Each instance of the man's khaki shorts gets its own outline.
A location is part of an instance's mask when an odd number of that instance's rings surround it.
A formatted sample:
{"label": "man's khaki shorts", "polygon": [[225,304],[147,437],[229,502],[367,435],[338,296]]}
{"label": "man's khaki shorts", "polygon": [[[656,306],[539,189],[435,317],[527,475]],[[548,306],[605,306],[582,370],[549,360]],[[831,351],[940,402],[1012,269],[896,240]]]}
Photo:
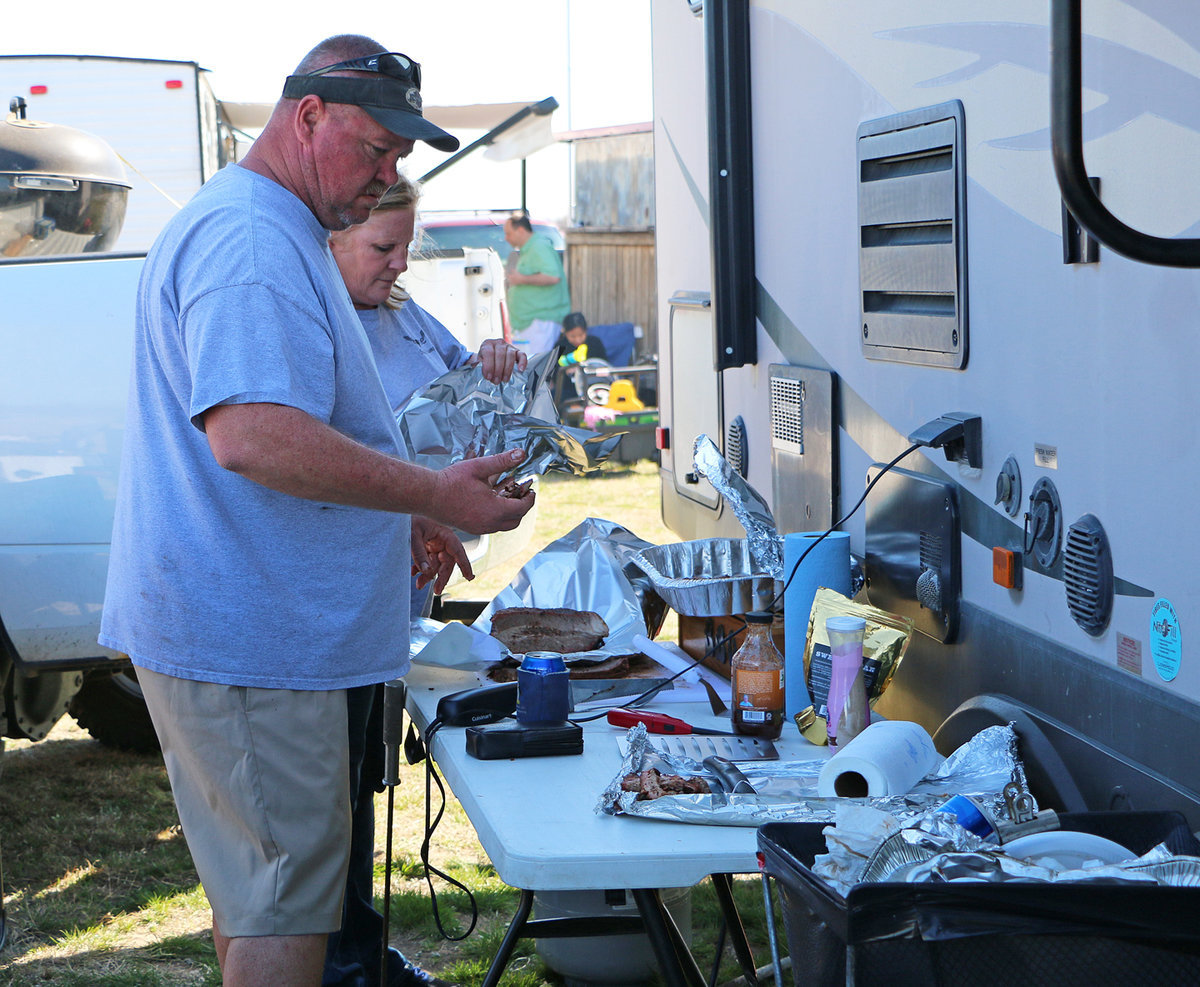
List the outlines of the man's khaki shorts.
{"label": "man's khaki shorts", "polygon": [[319,934],[340,928],[350,837],[346,691],[297,691],[228,686],[180,679],[139,668],[137,674],[160,741],[183,831],[220,933],[228,937]]}

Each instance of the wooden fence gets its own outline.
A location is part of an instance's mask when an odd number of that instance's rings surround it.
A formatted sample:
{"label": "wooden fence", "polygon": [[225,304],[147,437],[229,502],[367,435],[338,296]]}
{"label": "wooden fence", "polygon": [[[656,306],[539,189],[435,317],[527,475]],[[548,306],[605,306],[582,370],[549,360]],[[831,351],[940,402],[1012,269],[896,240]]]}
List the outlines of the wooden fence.
{"label": "wooden fence", "polygon": [[642,329],[642,337],[637,341],[635,353],[638,360],[656,355],[658,348],[654,234],[653,230],[619,230],[576,227],[566,230],[566,271],[573,309],[583,313],[589,324],[599,325],[631,321]]}

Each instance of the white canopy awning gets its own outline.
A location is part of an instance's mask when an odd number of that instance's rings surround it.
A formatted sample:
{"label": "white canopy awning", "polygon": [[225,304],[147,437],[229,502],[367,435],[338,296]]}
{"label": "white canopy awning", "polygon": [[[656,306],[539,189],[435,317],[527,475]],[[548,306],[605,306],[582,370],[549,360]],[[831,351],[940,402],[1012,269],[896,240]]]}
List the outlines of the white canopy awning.
{"label": "white canopy awning", "polygon": [[[458,130],[490,130],[529,104],[522,102],[507,102],[450,106],[428,106],[424,108],[424,117],[438,126],[451,132]],[[234,102],[221,100],[220,105],[226,119],[234,127],[242,131],[255,132],[261,130],[266,124],[274,107],[274,103]]]}

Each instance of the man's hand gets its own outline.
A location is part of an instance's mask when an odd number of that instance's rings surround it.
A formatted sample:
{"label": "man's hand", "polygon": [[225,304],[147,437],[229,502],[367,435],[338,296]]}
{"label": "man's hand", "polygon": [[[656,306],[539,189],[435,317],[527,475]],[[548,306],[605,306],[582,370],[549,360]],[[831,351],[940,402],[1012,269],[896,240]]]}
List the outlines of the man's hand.
{"label": "man's hand", "polygon": [[437,475],[439,490],[427,512],[471,534],[479,534],[515,529],[533,504],[536,496],[532,490],[526,490],[518,497],[507,495],[494,485],[499,475],[517,465],[526,457],[524,451],[515,449],[495,455],[461,461],[440,471]]}
{"label": "man's hand", "polygon": [[411,541],[413,565],[412,570],[417,577],[417,588],[422,589],[432,581],[435,595],[442,592],[452,575],[456,564],[466,579],[473,580],[474,574],[469,559],[459,538],[451,529],[425,517],[415,515],[412,519],[412,534]]}
{"label": "man's hand", "polygon": [[262,403],[218,405],[205,412],[203,422],[215,460],[225,469],[274,490],[300,498],[429,517],[475,535],[516,528],[535,500],[532,490],[514,499],[493,488],[497,477],[523,462],[525,453],[517,448],[497,455],[462,461],[439,473],[368,448],[300,410],[286,406]]}
{"label": "man's hand", "polygon": [[526,370],[528,358],[524,352],[498,338],[490,338],[483,341],[478,353],[472,356],[467,363],[480,365],[485,379],[493,383],[502,383],[508,381],[515,370]]}

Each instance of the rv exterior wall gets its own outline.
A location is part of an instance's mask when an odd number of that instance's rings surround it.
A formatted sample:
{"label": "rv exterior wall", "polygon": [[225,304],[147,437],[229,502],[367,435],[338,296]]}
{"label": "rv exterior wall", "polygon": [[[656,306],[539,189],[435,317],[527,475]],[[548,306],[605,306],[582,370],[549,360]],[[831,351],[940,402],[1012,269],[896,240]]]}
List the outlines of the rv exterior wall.
{"label": "rv exterior wall", "polygon": [[[757,364],[715,374],[694,352],[698,339],[675,339],[668,317],[672,297],[711,290],[703,21],[675,0],[654,0],[656,242],[661,339],[660,416],[674,447],[662,456],[663,515],[682,538],[714,537],[728,520],[688,479],[692,438],[699,427],[720,437],[736,415],[745,420],[751,485],[773,493],[768,367],[774,363],[832,371],[836,451],[825,482],[837,493],[836,518],[859,499],[869,468],[901,454],[913,429],[952,410],[971,411],[983,420],[983,468],[966,469],[933,451],[914,453],[901,465],[951,484],[960,515],[961,621],[956,639],[943,643],[919,635],[885,700],[886,716],[915,719],[932,732],[959,707],[989,693],[1014,698],[1044,730],[1093,810],[1122,802],[1118,787],[1142,800],[1180,799],[1197,825],[1200,806],[1179,791],[1200,791],[1200,763],[1177,740],[1200,729],[1200,665],[1188,651],[1189,629],[1200,625],[1200,535],[1186,513],[1194,497],[1194,368],[1200,364],[1200,333],[1193,332],[1197,272],[1136,264],[1102,248],[1098,264],[1063,264],[1061,201],[1047,137],[1050,41],[1047,9],[999,12],[995,4],[876,3],[824,5],[791,0],[761,0],[750,5],[754,191]],[[963,105],[970,358],[961,369],[906,364],[864,352],[860,310],[860,172],[855,137],[865,123],[955,100]],[[1105,204],[1125,221],[1155,235],[1186,236],[1200,223],[1200,188],[1189,179],[1200,138],[1200,119],[1175,87],[1152,82],[1184,71],[1191,86],[1200,83],[1196,66],[1181,67],[1175,52],[1200,48],[1200,7],[1168,16],[1150,5],[1098,0],[1088,6],[1083,49],[1086,86],[1117,114],[1104,122],[1089,114],[1085,131],[1088,172],[1101,177]],[[1116,594],[1106,627],[1084,627],[1069,608],[1061,556],[1046,565],[1027,553],[1022,590],[992,582],[991,550],[1023,545],[1022,514],[1039,479],[1054,482],[1065,527],[1094,514],[1110,544]],[[994,503],[997,473],[1012,455],[1026,484],[1016,519]],[[866,511],[843,524],[855,555],[866,555]],[[1153,615],[1176,614],[1171,628]]]}

